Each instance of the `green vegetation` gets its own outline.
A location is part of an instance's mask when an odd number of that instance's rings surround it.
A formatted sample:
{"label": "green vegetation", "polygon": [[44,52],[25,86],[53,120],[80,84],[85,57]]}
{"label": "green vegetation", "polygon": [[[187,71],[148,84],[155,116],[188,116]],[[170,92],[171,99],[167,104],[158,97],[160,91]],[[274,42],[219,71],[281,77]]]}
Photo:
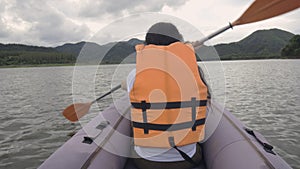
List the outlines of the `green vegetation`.
{"label": "green vegetation", "polygon": [[55,48],[40,47],[36,46],[32,46],[16,44],[7,44],[9,45],[0,44],[0,65],[1,67],[6,66],[14,66],[18,65],[23,66],[27,65],[54,64],[68,64],[75,63],[76,59],[75,55],[70,53],[65,53],[56,51]]}
{"label": "green vegetation", "polygon": [[229,60],[250,59],[277,59],[281,58],[281,50],[286,46],[289,41],[294,35],[294,34],[282,30],[276,29],[272,29],[268,30],[260,30],[253,33],[247,37],[238,42],[227,44],[220,44],[214,46],[222,60]]}
{"label": "green vegetation", "polygon": [[[73,65],[76,61],[79,55],[80,55],[81,64],[107,64],[130,63],[135,63],[135,56],[134,54],[135,50],[134,46],[144,42],[138,39],[132,39],[128,41],[110,43],[103,45],[99,45],[95,43],[87,42],[81,42],[73,44],[69,43],[56,47],[44,47],[15,44],[0,44],[0,67],[7,67],[41,65]],[[209,51],[216,49],[222,61],[223,60],[256,59],[268,59],[291,58],[299,58],[300,54],[300,36],[278,29],[272,29],[270,30],[260,30],[255,32],[238,42],[226,44],[219,44],[214,46],[214,48],[205,46],[199,49],[202,56],[202,58],[208,58],[205,60],[213,60],[209,55]]]}
{"label": "green vegetation", "polygon": [[37,64],[21,65],[8,65],[0,66],[0,68],[20,68],[35,67],[49,67],[64,66],[74,66],[75,64],[70,63],[68,64]]}
{"label": "green vegetation", "polygon": [[300,59],[300,35],[296,35],[291,39],[290,39],[289,43],[283,48],[281,52],[281,56],[285,58],[291,58]]}
{"label": "green vegetation", "polygon": [[72,54],[68,54],[55,52],[34,52],[22,51],[18,52],[4,51],[0,51],[0,66],[9,65],[29,65],[48,64],[58,64],[75,63],[75,59],[76,59]]}

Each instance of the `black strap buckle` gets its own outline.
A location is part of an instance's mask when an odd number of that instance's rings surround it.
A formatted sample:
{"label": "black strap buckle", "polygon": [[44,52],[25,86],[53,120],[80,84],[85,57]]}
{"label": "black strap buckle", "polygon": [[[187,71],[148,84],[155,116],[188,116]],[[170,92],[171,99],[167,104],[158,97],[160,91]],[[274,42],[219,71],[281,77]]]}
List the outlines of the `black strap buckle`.
{"label": "black strap buckle", "polygon": [[100,130],[98,134],[95,136],[94,137],[84,136],[84,141],[83,139],[82,143],[91,144],[93,143],[95,139],[99,136],[106,127],[110,124],[109,121],[102,121],[97,127],[96,125],[96,129]]}
{"label": "black strap buckle", "polygon": [[175,144],[174,137],[170,137],[168,138],[170,146],[177,150],[182,157],[184,159],[193,165],[194,167],[198,165],[195,161],[184,152],[178,148]]}
{"label": "black strap buckle", "polygon": [[254,131],[248,128],[245,128],[245,131],[249,134],[253,136],[263,147],[265,151],[271,154],[276,155],[274,151],[273,150],[274,147],[271,145],[267,143],[263,142],[255,135]]}

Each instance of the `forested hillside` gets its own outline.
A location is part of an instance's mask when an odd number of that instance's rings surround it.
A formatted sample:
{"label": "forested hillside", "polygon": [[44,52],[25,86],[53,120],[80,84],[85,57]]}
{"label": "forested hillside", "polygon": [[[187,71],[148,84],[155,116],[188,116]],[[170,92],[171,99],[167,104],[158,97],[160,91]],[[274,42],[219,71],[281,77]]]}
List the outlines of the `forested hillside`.
{"label": "forested hillside", "polygon": [[284,47],[281,53],[281,56],[284,58],[291,58],[300,59],[300,35],[295,35],[294,37],[290,39],[289,43]]}
{"label": "forested hillside", "polygon": [[277,58],[281,58],[281,50],[286,46],[289,41],[294,35],[292,33],[277,29],[272,29],[268,30],[260,30],[256,31],[247,37],[237,42],[227,44],[223,44],[215,45],[215,48],[218,52],[222,60],[226,60],[247,59],[264,59]]}
{"label": "forested hillside", "polygon": [[[129,63],[135,63],[135,56],[130,54],[135,53],[135,45],[145,42],[135,38],[128,41],[114,42],[102,45],[97,45],[99,44],[89,42],[67,43],[63,45],[55,47],[49,47],[33,46],[18,44],[0,44],[0,66],[21,65],[58,64],[74,64],[79,56],[82,63],[91,64],[106,64]],[[289,32],[277,29],[273,29],[269,30],[258,30],[240,41],[227,44],[219,44],[212,47],[204,47],[199,50],[205,51],[216,50],[222,60],[259,59],[286,58],[299,58],[300,53],[299,46],[300,37]],[[205,56],[208,61],[210,56]]]}

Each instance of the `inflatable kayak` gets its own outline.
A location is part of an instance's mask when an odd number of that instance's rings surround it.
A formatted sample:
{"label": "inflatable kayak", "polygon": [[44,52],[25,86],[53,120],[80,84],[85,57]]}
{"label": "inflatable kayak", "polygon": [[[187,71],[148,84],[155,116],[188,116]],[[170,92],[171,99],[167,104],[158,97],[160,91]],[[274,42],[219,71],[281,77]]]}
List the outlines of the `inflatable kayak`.
{"label": "inflatable kayak", "polygon": [[[62,146],[51,155],[39,168],[40,169],[128,169],[136,169],[130,157],[130,153],[132,149],[132,141],[130,137],[131,132],[130,127],[130,120],[128,120],[130,108],[128,97],[125,97],[112,104],[105,110],[93,119]],[[203,163],[194,169],[275,169],[292,169],[274,150],[272,146],[268,143],[262,135],[248,128],[232,115],[229,111],[221,109],[217,104],[213,104],[213,111],[220,111],[215,113],[223,113],[220,123],[212,135],[203,143],[201,143],[203,151]]]}

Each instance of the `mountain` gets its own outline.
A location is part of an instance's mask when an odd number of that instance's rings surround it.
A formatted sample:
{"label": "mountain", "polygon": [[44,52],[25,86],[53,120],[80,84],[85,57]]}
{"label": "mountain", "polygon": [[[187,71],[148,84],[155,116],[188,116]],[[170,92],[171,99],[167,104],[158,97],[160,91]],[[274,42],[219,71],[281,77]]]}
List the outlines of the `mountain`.
{"label": "mountain", "polygon": [[40,52],[51,52],[56,51],[53,48],[49,47],[33,46],[29,45],[17,44],[4,44],[0,43],[0,51],[12,51],[16,52],[19,51],[23,51]]}
{"label": "mountain", "polygon": [[237,42],[226,44],[219,44],[214,46],[219,55],[223,60],[228,59],[251,59],[280,58],[281,54],[281,50],[286,46],[289,41],[294,35],[292,33],[278,29],[271,29],[269,30],[259,30],[254,32],[250,35],[243,39]]}
{"label": "mountain", "polygon": [[288,44],[282,49],[281,54],[282,57],[287,57],[296,59],[300,59],[300,35],[295,35],[294,37],[290,39]]}
{"label": "mountain", "polygon": [[[64,45],[60,47],[60,51],[66,52],[75,51],[74,53],[77,57],[77,63],[84,64],[96,64],[94,63],[103,64],[109,64],[130,63],[135,63],[135,47],[137,44],[141,44],[145,42],[134,38],[127,41],[114,42],[103,45],[99,45],[95,43],[85,42],[86,43],[82,46],[77,46],[78,48],[75,47],[79,44],[73,44],[73,50],[71,46],[66,46]],[[78,50],[79,47],[82,50]]]}
{"label": "mountain", "polygon": [[[142,44],[145,42],[138,39],[134,38],[127,41],[112,42],[107,44],[101,45],[95,43],[89,42],[67,43],[63,45],[55,47],[49,47],[33,46],[17,44],[0,44],[0,65],[17,65],[40,64],[73,64],[76,62],[82,64],[107,64],[130,63],[135,63],[135,46],[138,44]],[[220,55],[221,60],[246,59],[259,59],[282,58],[295,58],[295,56],[285,56],[281,57],[281,50],[287,45],[294,34],[280,29],[272,29],[268,30],[259,30],[254,32],[250,35],[240,41],[227,44],[220,44],[213,46],[204,46],[196,50],[198,55],[201,60],[218,60]]]}
{"label": "mountain", "polygon": [[74,63],[76,59],[72,54],[64,53],[59,52],[54,49],[56,48],[46,47],[34,46],[18,44],[0,44],[0,66],[19,65],[28,65],[49,64],[59,64]]}
{"label": "mountain", "polygon": [[83,46],[87,43],[83,41],[78,43],[73,44],[71,43],[67,43],[63,45],[55,47],[54,49],[59,52],[64,53],[68,53],[76,55],[78,55]]}
{"label": "mountain", "polygon": [[145,42],[136,38],[133,38],[128,41],[127,42],[128,44],[132,46],[136,46],[138,44],[142,44]]}
{"label": "mountain", "polygon": [[18,44],[0,44],[0,66],[15,65],[47,64],[73,64],[76,62],[79,64],[117,64],[122,62],[125,63],[135,63],[135,56],[130,54],[135,53],[135,45],[140,44],[145,42],[138,39],[133,38],[128,41],[112,42],[107,44],[101,45],[91,42],[67,43],[63,45],[55,47],[45,47],[33,46]]}

